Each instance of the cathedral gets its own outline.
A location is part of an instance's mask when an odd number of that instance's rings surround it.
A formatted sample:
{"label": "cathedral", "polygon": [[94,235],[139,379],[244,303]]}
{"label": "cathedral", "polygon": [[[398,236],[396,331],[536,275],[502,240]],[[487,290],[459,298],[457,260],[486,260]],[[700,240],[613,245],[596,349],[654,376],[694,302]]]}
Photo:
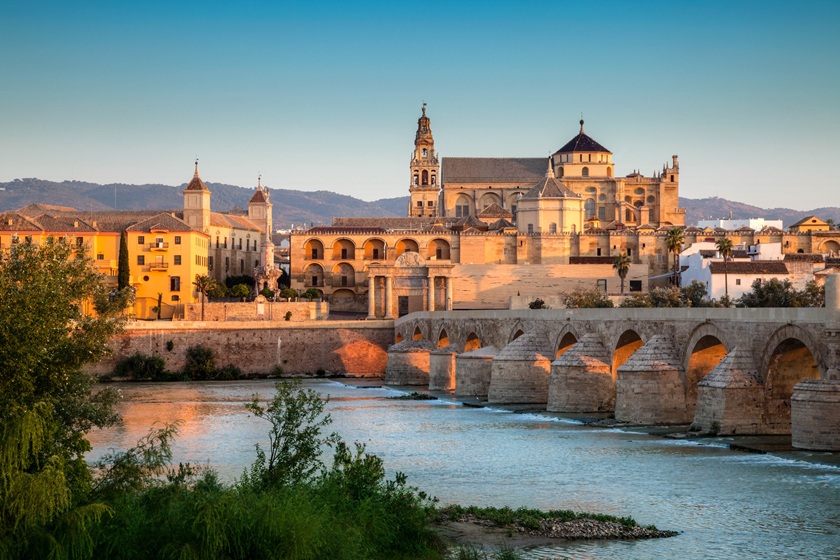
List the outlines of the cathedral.
{"label": "cathedral", "polygon": [[392,317],[418,310],[507,307],[511,295],[553,293],[574,287],[599,286],[611,291],[618,280],[611,267],[613,255],[624,252],[632,257],[630,284],[633,290],[644,290],[648,275],[667,271],[668,261],[664,238],[666,230],[685,224],[684,210],[678,207],[679,171],[678,157],[648,178],[637,172],[616,178],[612,152],[585,133],[582,119],[578,133],[549,157],[515,158],[439,157],[430,120],[424,104],[417,123],[411,160],[407,216],[403,218],[335,218],[332,225],[292,233],[290,250],[292,287],[301,290],[316,288],[328,298],[334,311],[367,311],[369,317]]}
{"label": "cathedral", "polygon": [[436,153],[430,121],[424,104],[415,137],[415,148],[411,164],[410,206],[408,215],[418,217],[460,218],[485,212],[490,208],[510,216],[523,233],[575,233],[609,224],[631,227],[685,226],[685,210],[678,207],[679,173],[678,157],[674,155],[670,166],[665,165],[650,178],[636,172],[621,178],[615,177],[612,153],[584,132],[584,120],[580,120],[580,132],[548,158],[490,158],[456,157],[439,158]]}

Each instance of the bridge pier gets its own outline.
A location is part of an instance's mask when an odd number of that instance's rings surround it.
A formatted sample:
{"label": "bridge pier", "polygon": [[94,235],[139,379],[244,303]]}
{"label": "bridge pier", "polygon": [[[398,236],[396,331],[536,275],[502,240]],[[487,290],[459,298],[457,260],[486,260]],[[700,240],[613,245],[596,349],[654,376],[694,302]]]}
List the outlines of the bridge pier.
{"label": "bridge pier", "polygon": [[548,343],[543,336],[536,334],[523,334],[505,347],[495,358],[492,363],[491,379],[488,391],[488,402],[503,404],[546,404],[548,399],[548,389],[550,370],[550,360],[547,356]]}
{"label": "bridge pier", "polygon": [[456,357],[456,373],[455,396],[486,398],[489,390],[493,360],[498,353],[495,347],[487,346],[468,352],[462,353]]}
{"label": "bridge pier", "polygon": [[618,421],[639,424],[686,424],[692,421],[687,408],[685,385],[684,380],[685,374],[671,340],[663,335],[655,335],[618,368],[618,377],[616,385],[616,406],[615,417]]}
{"label": "bridge pier", "polygon": [[587,333],[576,343],[551,364],[547,410],[554,412],[601,412],[614,410],[616,390],[609,363],[610,359],[598,336],[593,333]]}
{"label": "bridge pier", "polygon": [[692,428],[705,432],[716,432],[722,435],[763,433],[763,425],[764,393],[758,369],[749,353],[735,346],[721,361],[698,385],[697,404]]}
{"label": "bridge pier", "polygon": [[429,385],[430,352],[436,348],[432,343],[426,340],[407,340],[391,346],[388,351],[388,357],[385,375],[385,385],[420,385],[425,386]]}
{"label": "bridge pier", "polygon": [[794,392],[791,398],[791,420],[792,442],[793,447],[803,449],[825,451],[840,451],[840,380],[813,379],[800,382],[794,388]]}
{"label": "bridge pier", "polygon": [[456,357],[458,354],[458,347],[454,345],[450,345],[434,350],[429,355],[429,390],[454,391],[456,384]]}

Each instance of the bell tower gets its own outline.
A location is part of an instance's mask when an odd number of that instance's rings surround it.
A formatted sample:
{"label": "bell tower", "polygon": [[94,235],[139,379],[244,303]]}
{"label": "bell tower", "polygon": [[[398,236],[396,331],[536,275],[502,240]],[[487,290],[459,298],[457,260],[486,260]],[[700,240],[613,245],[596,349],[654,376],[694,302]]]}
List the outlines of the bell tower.
{"label": "bell tower", "polygon": [[438,181],[440,168],[439,160],[434,148],[434,141],[429,119],[426,114],[426,103],[423,103],[421,116],[418,120],[418,125],[415,140],[415,147],[412,157],[410,169],[411,173],[410,194],[411,198],[408,213],[408,217],[423,217],[438,216],[439,185]]}

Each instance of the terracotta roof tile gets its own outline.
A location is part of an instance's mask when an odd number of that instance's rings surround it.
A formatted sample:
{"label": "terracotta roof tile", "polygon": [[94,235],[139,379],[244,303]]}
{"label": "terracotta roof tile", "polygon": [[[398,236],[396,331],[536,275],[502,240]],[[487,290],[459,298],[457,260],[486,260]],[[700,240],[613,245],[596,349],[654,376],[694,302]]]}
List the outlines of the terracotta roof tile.
{"label": "terracotta roof tile", "polygon": [[43,231],[43,228],[33,221],[18,213],[14,212],[6,212],[1,214],[0,215],[0,231],[8,231],[12,232],[21,231],[29,231],[36,232]]}
{"label": "terracotta roof tile", "polygon": [[[757,274],[784,275],[788,274],[788,270],[783,261],[730,261],[726,263],[726,274]],[[710,272],[713,274],[724,274],[724,261],[713,261],[709,263]]]}
{"label": "terracotta roof tile", "polygon": [[513,214],[496,203],[493,203],[479,212],[478,212],[477,216],[480,218],[512,218]]}

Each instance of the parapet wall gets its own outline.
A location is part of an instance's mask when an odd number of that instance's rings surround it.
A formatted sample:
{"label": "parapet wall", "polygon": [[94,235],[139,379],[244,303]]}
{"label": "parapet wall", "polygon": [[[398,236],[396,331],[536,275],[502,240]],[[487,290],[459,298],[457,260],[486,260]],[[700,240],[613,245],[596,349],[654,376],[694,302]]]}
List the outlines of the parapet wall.
{"label": "parapet wall", "polygon": [[[212,302],[204,304],[204,322],[227,322],[258,321],[281,322],[286,321],[285,317],[287,312],[292,312],[288,321],[295,322],[317,320],[326,320],[329,314],[329,309],[327,301],[279,302],[273,302],[267,301],[263,303],[253,302]],[[185,304],[184,311],[186,321],[202,321],[202,304],[196,304]]]}
{"label": "parapet wall", "polygon": [[276,323],[258,322],[183,322],[137,323],[129,326],[125,333],[111,340],[112,355],[87,368],[89,372],[100,375],[110,373],[119,359],[137,352],[163,357],[167,370],[178,371],[184,367],[187,347],[200,344],[214,349],[217,367],[233,364],[247,374],[271,373],[279,364],[285,374],[310,374],[322,370],[329,374],[341,374],[358,377],[383,377],[387,363],[387,349],[394,341],[393,321],[332,321],[301,323],[287,322]]}

